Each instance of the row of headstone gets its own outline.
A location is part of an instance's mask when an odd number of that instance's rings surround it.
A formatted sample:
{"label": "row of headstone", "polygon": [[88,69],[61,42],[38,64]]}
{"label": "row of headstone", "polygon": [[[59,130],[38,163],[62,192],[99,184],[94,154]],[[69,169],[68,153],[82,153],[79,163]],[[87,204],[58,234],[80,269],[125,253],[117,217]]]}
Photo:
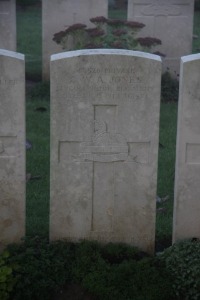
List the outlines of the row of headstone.
{"label": "row of headstone", "polygon": [[[148,36],[158,38],[162,41],[162,45],[157,46],[155,50],[167,56],[163,60],[163,70],[169,70],[172,75],[178,75],[180,66],[180,57],[192,53],[193,20],[194,8],[194,0],[160,0],[128,0],[128,20],[143,22],[146,26],[137,34],[142,37]],[[108,0],[59,0],[42,0],[42,26],[43,36],[42,40],[43,56],[43,80],[49,80],[49,63],[51,55],[62,51],[61,47],[55,43],[52,39],[55,33],[68,28],[71,25],[77,23],[83,23],[91,26],[90,18],[98,16],[108,17]],[[16,7],[15,0],[0,0],[0,48],[10,50],[16,51]]]}
{"label": "row of headstone", "polygon": [[[154,37],[160,39],[163,43],[160,45],[155,47],[155,52],[158,52],[164,55],[163,60],[163,71],[168,71],[174,76],[178,76],[180,68],[180,57],[191,54],[192,52],[193,26],[194,4],[194,0],[128,0],[128,11],[127,15],[129,21],[136,21],[144,23],[146,26],[137,35],[141,37]],[[62,0],[58,5],[56,0],[47,1],[43,0],[43,79],[49,79],[49,62],[50,55],[61,51],[61,48],[52,41],[53,34],[66,28],[70,25],[77,23],[83,23],[91,26],[89,20],[91,17],[102,16],[100,15],[107,17],[108,11],[108,0],[82,0],[70,1]]]}
{"label": "row of headstone", "polygon": [[25,151],[25,70],[24,55],[9,51],[4,50],[0,50],[0,249],[5,245],[14,242],[18,242],[25,233]]}
{"label": "row of headstone", "polygon": [[194,5],[194,0],[128,0],[128,20],[132,20],[144,23],[146,26],[139,32],[139,36],[144,37],[149,36],[161,39],[162,45],[156,46],[155,50],[165,55],[163,59],[163,71],[168,71],[175,76],[179,75],[180,65],[180,57],[188,55],[192,53],[193,27]]}
{"label": "row of headstone", "polygon": [[42,40],[43,54],[43,80],[49,80],[50,73],[49,68],[50,68],[49,63],[51,55],[62,51],[61,47],[52,40],[55,33],[66,29],[70,26],[76,23],[82,23],[91,26],[90,18],[98,16],[108,17],[108,0],[58,0],[42,0],[42,26],[43,36]]}
{"label": "row of headstone", "polygon": [[[104,243],[111,242],[123,242],[135,246],[153,254],[155,241],[156,195],[158,151],[161,71],[161,60],[159,56],[138,52],[122,50],[107,50],[86,50],[69,52],[53,55],[51,59],[51,147],[50,240],[65,238],[75,242],[81,239],[96,240]],[[0,248],[9,243],[19,241],[25,233],[25,164],[24,59],[23,55],[0,49]],[[200,74],[200,54],[182,57],[181,68],[177,144],[177,153],[175,187],[175,198],[173,238],[174,242],[183,238],[200,237],[199,201],[200,149],[200,90],[199,86]]]}
{"label": "row of headstone", "polygon": [[0,0],[0,48],[3,49],[9,50],[16,51],[16,0]]}

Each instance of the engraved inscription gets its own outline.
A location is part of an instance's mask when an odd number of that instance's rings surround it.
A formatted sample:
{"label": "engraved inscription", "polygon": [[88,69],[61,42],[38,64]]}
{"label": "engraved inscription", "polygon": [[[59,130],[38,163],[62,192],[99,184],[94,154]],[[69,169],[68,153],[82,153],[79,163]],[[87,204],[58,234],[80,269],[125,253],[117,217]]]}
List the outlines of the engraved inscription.
{"label": "engraved inscription", "polygon": [[[69,141],[59,141],[58,152],[58,161],[63,163],[66,162],[108,162],[131,162],[143,164],[149,164],[149,160],[150,142],[127,142],[125,138],[121,134],[106,132],[100,134],[95,134],[91,142]],[[102,125],[106,127],[106,123],[98,123]]]}
{"label": "engraved inscription", "polygon": [[200,142],[199,144],[197,143],[187,143],[186,146],[186,163],[189,164],[200,164]]}
{"label": "engraved inscription", "polygon": [[[73,102],[78,100],[82,100],[87,101],[92,98],[94,99],[93,102],[95,105],[100,100],[102,104],[103,99],[105,99],[105,106],[110,100],[110,103],[122,101],[130,102],[135,101],[144,101],[145,97],[151,92],[154,87],[151,82],[144,82],[144,74],[145,73],[141,72],[136,76],[134,68],[103,68],[93,67],[87,68],[81,68],[76,70],[80,80],[77,81],[75,77],[71,76],[65,88],[66,94],[66,98],[69,102],[73,98]],[[83,85],[82,82],[87,82],[87,85]],[[151,73],[151,69],[149,67],[149,74]],[[62,89],[58,85],[58,90]]]}
{"label": "engraved inscription", "polygon": [[80,159],[84,161],[110,162],[119,161],[126,161],[128,154],[128,146],[126,141],[124,137],[120,134],[113,132],[109,132],[109,129],[107,127],[107,123],[103,122],[95,122],[95,133],[92,142],[85,142],[81,143],[80,148]]}
{"label": "engraved inscription", "polygon": [[146,7],[142,10],[142,14],[146,16],[177,16],[181,15],[181,11],[179,7],[180,6],[174,5],[165,4],[161,5],[157,4],[153,4]]}
{"label": "engraved inscription", "polygon": [[12,86],[16,85],[21,82],[22,84],[23,82],[23,80],[21,79],[7,79],[0,77],[0,86]]}
{"label": "engraved inscription", "polygon": [[[92,165],[92,195],[91,200],[92,208],[91,229],[91,233],[102,232],[112,233],[113,227],[113,220],[115,204],[116,182],[115,168],[117,162],[132,163],[149,164],[149,156],[150,142],[136,142],[128,141],[122,134],[117,132],[118,105],[102,104],[97,105],[93,105],[93,126],[92,130],[93,134],[91,141],[60,141],[58,149],[58,160],[62,165],[65,163],[84,163]],[[101,181],[101,187],[99,184]]]}
{"label": "engraved inscription", "polygon": [[[115,196],[115,163],[93,162],[93,172],[92,195],[92,216],[91,231],[93,232],[100,231],[112,232],[113,228],[113,223]],[[101,182],[101,185],[98,183]]]}

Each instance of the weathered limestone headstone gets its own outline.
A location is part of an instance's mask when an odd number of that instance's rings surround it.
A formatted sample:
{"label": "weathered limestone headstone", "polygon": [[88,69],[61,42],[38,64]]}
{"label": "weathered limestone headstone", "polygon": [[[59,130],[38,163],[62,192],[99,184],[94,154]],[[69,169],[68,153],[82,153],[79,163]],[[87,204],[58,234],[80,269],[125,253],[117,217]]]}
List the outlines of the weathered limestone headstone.
{"label": "weathered limestone headstone", "polygon": [[181,240],[182,239],[195,237],[200,238],[200,181],[199,183],[200,175],[200,83],[200,54],[193,55],[182,57],[181,62],[180,87],[178,119],[177,144],[176,168],[175,185],[174,223],[173,236],[173,241]]}
{"label": "weathered limestone headstone", "polygon": [[0,0],[0,49],[4,49],[9,50],[16,51],[16,0]]}
{"label": "weathered limestone headstone", "polygon": [[121,50],[107,50],[87,50],[67,52],[52,56],[51,63],[51,175],[50,239],[68,238],[72,240],[85,239],[95,239],[102,242],[123,242],[137,246],[148,252],[152,252],[154,248],[155,214],[159,118],[161,64],[160,57],[140,52]]}
{"label": "weathered limestone headstone", "polygon": [[92,26],[94,25],[90,22],[90,18],[101,16],[107,17],[108,13],[108,0],[43,0],[42,2],[43,36],[43,79],[48,81],[49,77],[49,72],[50,56],[53,54],[58,53],[62,51],[61,46],[58,45],[52,40],[55,33],[66,29],[70,26],[76,23],[81,23]]}
{"label": "weathered limestone headstone", "polygon": [[20,239],[25,235],[25,76],[24,55],[13,52],[0,49],[0,250],[7,244],[20,241]]}
{"label": "weathered limestone headstone", "polygon": [[162,41],[162,45],[156,47],[156,49],[167,56],[163,59],[163,70],[169,70],[172,75],[176,75],[179,74],[180,66],[180,57],[184,55],[192,54],[193,21],[194,7],[194,0],[128,0],[128,20],[140,21],[146,25],[139,33],[138,35],[144,37],[149,36],[158,38]]}

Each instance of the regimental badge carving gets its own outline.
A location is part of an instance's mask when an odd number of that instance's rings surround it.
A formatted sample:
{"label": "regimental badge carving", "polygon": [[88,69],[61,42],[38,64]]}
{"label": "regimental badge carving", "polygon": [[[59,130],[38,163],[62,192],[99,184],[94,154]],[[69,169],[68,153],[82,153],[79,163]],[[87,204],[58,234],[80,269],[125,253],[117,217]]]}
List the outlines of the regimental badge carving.
{"label": "regimental badge carving", "polygon": [[118,133],[113,132],[109,132],[108,125],[104,122],[98,122],[94,121],[94,135],[91,142],[82,142],[80,145],[80,160],[83,161],[109,162],[123,161],[127,160],[128,154],[128,144],[124,136]]}

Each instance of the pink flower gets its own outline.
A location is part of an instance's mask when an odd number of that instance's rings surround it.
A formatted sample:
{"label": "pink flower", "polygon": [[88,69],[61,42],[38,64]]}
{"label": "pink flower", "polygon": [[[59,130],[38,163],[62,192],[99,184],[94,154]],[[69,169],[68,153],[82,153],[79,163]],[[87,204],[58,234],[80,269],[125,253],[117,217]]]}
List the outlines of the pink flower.
{"label": "pink flower", "polygon": [[113,26],[121,26],[125,24],[125,21],[124,20],[114,19],[108,19],[107,22],[108,25]]}
{"label": "pink flower", "polygon": [[115,29],[117,30],[113,30],[112,33],[113,35],[117,36],[121,36],[127,34],[127,31],[123,29]]}
{"label": "pink flower", "polygon": [[107,20],[104,16],[100,16],[98,17],[92,18],[89,20],[93,23],[106,23],[107,21]]}
{"label": "pink flower", "polygon": [[95,28],[89,28],[91,29],[86,29],[86,30],[90,37],[98,37],[104,35],[105,33],[103,29]]}
{"label": "pink flower", "polygon": [[127,21],[126,20],[125,25],[131,28],[136,29],[145,27],[145,24],[139,22],[133,21]]}
{"label": "pink flower", "polygon": [[73,32],[76,31],[81,30],[87,27],[85,24],[77,23],[78,24],[73,24],[73,25],[68,27],[65,31],[67,33]]}
{"label": "pink flower", "polygon": [[60,44],[63,38],[66,34],[66,32],[65,31],[61,31],[59,32],[54,34],[53,41],[54,41],[58,44]]}
{"label": "pink flower", "polygon": [[150,47],[156,45],[161,45],[161,40],[153,37],[146,37],[142,38],[143,37],[137,39],[137,40],[140,45],[146,47]]}

